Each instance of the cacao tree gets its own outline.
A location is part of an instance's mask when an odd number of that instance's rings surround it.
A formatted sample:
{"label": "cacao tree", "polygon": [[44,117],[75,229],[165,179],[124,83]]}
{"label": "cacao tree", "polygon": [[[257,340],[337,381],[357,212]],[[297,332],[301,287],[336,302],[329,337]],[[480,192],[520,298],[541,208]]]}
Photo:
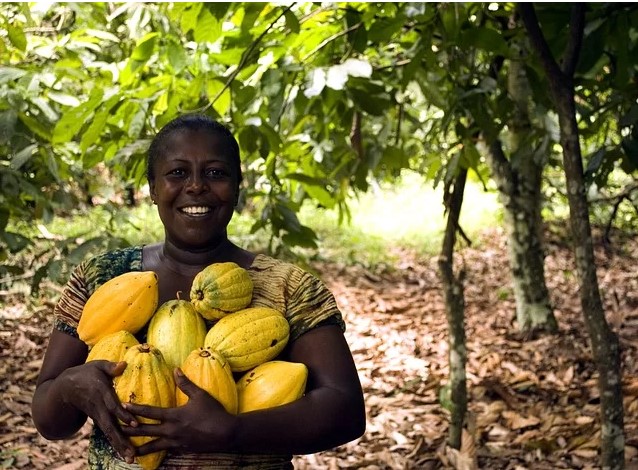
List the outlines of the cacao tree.
{"label": "cacao tree", "polygon": [[563,48],[556,53],[550,48],[540,24],[533,4],[519,4],[518,7],[533,44],[540,58],[548,78],[551,95],[559,118],[560,133],[570,212],[570,222],[577,270],[579,277],[581,305],[587,326],[598,374],[598,384],[601,400],[601,464],[604,469],[624,469],[624,441],[622,388],[619,345],[617,336],[611,329],[606,320],[598,284],[593,247],[585,180],[575,100],[575,74],[583,42],[586,8],[585,4],[574,4],[571,8],[568,39]]}

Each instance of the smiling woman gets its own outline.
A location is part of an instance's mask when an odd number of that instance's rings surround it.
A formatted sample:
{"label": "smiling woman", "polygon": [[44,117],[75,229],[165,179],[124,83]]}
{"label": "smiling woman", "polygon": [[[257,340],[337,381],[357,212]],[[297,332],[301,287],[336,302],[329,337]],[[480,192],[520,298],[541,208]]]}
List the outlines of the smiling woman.
{"label": "smiling woman", "polygon": [[[242,179],[238,144],[227,128],[205,116],[187,115],[173,121],[158,133],[149,150],[147,172],[151,197],[156,205],[164,230],[164,240],[157,243],[109,252],[84,261],[74,271],[54,311],[55,328],[51,335],[32,403],[32,415],[37,428],[47,439],[64,439],[72,436],[90,416],[94,424],[88,455],[89,469],[132,468],[136,457],[164,451],[168,454],[159,468],[232,469],[237,468],[291,469],[292,455],[322,451],[358,438],[365,429],[365,412],[362,392],[353,358],[343,335],[345,325],[332,294],[320,280],[296,266],[261,254],[257,255],[241,248],[228,239],[227,227],[233,215]],[[228,413],[221,404],[186,378],[177,367],[174,372],[176,385],[190,398],[185,406],[165,408],[120,403],[113,389],[113,379],[127,368],[124,362],[87,361],[87,345],[78,338],[77,327],[87,300],[98,287],[114,277],[130,271],[153,271],[158,277],[159,305],[189,293],[195,276],[210,264],[233,262],[248,272],[254,286],[250,307],[270,307],[284,314],[290,329],[290,338],[279,359],[304,364],[308,370],[306,394],[295,402],[269,409],[239,414]],[[131,443],[131,437],[148,436],[148,443],[136,448]],[[146,340],[143,328],[137,340]],[[157,424],[145,424],[154,419]]]}

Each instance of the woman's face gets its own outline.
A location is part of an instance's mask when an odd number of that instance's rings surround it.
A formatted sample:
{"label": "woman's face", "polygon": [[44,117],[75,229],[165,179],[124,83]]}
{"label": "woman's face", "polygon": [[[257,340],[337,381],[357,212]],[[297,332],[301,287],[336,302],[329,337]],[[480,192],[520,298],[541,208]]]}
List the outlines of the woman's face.
{"label": "woman's face", "polygon": [[154,173],[155,181],[149,184],[151,195],[158,207],[158,212],[164,226],[167,240],[179,248],[194,250],[203,250],[213,247],[226,237],[226,228],[232,217],[238,190],[238,176],[234,169],[232,157],[222,136],[206,131],[181,130],[168,137],[166,146],[155,163]]}

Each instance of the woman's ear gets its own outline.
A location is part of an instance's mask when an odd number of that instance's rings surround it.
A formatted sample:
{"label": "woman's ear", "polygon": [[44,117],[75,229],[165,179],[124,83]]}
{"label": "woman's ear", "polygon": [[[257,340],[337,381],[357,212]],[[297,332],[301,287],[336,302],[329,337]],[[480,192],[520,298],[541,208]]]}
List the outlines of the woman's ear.
{"label": "woman's ear", "polygon": [[156,205],[156,199],[155,184],[151,182],[149,182],[149,190],[151,199],[154,205],[155,203]]}

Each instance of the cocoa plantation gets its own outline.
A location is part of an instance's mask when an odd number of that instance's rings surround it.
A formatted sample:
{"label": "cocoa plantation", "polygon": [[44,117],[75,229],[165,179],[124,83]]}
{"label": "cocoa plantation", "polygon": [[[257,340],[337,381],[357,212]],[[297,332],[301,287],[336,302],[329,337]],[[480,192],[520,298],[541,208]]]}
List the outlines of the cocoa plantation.
{"label": "cocoa plantation", "polygon": [[[243,178],[229,232],[242,248],[297,263],[320,278],[335,295],[366,400],[366,431],[361,438],[328,451],[294,456],[294,468],[471,469],[630,469],[638,466],[637,298],[638,128],[638,7],[631,3],[273,3],[5,3],[0,5],[0,181],[0,392],[0,468],[85,468],[91,422],[68,440],[47,440],[38,434],[31,417],[30,404],[63,287],[77,265],[105,251],[144,245],[162,238],[165,233],[151,200],[146,164],[150,140],[166,124],[184,113],[201,113],[227,125],[238,140]],[[112,383],[121,401],[170,408],[189,400],[175,385],[172,370],[177,367],[232,414],[246,413],[299,400],[313,379],[305,364],[281,360],[289,339],[289,324],[280,309],[254,304],[252,278],[238,265],[212,264],[170,302],[160,302],[155,272],[133,272],[100,284],[87,302],[76,333],[88,348],[88,359],[130,364]],[[154,452],[137,461],[144,468],[161,468],[163,454]]]}

